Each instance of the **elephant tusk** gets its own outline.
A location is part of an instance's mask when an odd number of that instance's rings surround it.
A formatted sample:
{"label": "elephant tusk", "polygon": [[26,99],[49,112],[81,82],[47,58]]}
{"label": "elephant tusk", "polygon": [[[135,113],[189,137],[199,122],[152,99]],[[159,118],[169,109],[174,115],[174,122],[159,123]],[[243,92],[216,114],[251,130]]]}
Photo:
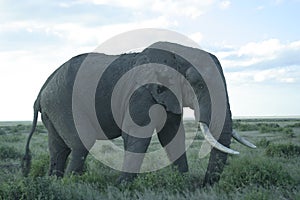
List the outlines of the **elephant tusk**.
{"label": "elephant tusk", "polygon": [[238,134],[237,132],[233,130],[232,135],[235,140],[246,146],[250,148],[254,148],[252,149],[256,148],[256,146],[250,142],[243,138],[239,135]]}
{"label": "elephant tusk", "polygon": [[198,125],[199,125],[198,128],[200,127],[201,130],[204,135],[205,139],[207,140],[210,145],[219,150],[226,153],[231,154],[239,154],[239,152],[226,147],[218,142],[213,136],[210,131],[208,127],[205,123],[199,122]]}

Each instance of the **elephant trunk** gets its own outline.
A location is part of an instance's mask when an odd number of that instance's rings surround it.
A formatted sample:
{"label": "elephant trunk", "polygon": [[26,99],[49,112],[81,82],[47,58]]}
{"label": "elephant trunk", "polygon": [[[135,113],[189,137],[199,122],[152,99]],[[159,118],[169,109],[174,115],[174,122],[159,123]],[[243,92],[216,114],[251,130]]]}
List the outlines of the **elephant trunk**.
{"label": "elephant trunk", "polygon": [[231,142],[232,132],[232,121],[231,112],[228,104],[226,112],[226,116],[222,131],[219,138],[217,139],[218,143],[225,147],[227,151],[223,151],[222,149],[218,148],[215,145],[214,147],[211,151],[208,166],[206,172],[204,181],[204,185],[212,185],[220,180],[220,176],[224,168],[225,164],[227,160],[227,154],[229,153],[234,154],[238,154],[238,152],[230,149],[229,148]]}
{"label": "elephant trunk", "polygon": [[[197,101],[194,102],[195,118],[198,123],[198,129],[200,129],[203,134],[206,141],[213,147],[210,153],[209,163],[206,172],[204,181],[204,185],[212,185],[218,181],[226,163],[227,159],[227,154],[238,154],[240,153],[229,148],[231,142],[232,134],[232,119],[230,107],[228,100],[228,96],[226,95],[225,107],[221,107],[225,110],[217,110],[213,115],[212,106],[212,101],[208,91],[201,93],[205,95],[197,95]],[[218,126],[219,133],[216,132],[216,127],[212,126]],[[222,114],[223,117],[223,121],[219,119]]]}
{"label": "elephant trunk", "polygon": [[[232,131],[232,122],[230,109],[228,101],[225,105],[223,113],[216,113],[212,117],[212,111],[211,100],[208,92],[203,93],[209,95],[198,96],[196,103],[199,103],[199,107],[195,109],[195,118],[198,123],[198,129],[200,129],[203,134],[205,139],[210,145],[216,149],[225,153],[232,154],[238,154],[240,153],[229,148]],[[212,130],[210,130],[210,125],[214,123]],[[219,119],[222,115],[224,116],[223,121]],[[228,134],[227,138],[225,136]],[[213,120],[213,123],[210,121]]]}

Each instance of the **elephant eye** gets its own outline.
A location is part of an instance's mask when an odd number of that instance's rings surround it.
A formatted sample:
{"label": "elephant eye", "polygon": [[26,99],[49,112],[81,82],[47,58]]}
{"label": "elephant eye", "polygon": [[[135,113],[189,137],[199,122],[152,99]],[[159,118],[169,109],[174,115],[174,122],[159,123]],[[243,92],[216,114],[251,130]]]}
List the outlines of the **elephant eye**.
{"label": "elephant eye", "polygon": [[163,92],[163,87],[162,86],[158,86],[157,89],[157,93],[159,94]]}
{"label": "elephant eye", "polygon": [[199,87],[201,89],[202,89],[206,86],[204,84],[200,84]]}

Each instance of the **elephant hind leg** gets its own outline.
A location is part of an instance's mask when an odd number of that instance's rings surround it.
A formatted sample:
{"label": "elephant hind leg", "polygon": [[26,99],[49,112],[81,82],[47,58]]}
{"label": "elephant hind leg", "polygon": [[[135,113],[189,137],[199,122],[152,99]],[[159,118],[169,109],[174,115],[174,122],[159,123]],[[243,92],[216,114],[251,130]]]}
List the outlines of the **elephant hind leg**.
{"label": "elephant hind leg", "polygon": [[59,135],[54,127],[52,123],[46,114],[42,114],[42,120],[48,131],[48,143],[50,154],[50,164],[49,175],[54,175],[60,177],[64,176],[65,164],[66,166],[66,161],[71,151],[70,149]]}
{"label": "elephant hind leg", "polygon": [[84,167],[84,163],[89,152],[83,145],[81,148],[72,149],[70,157],[70,159],[66,172],[67,174],[71,173],[78,174],[82,174],[83,172]]}

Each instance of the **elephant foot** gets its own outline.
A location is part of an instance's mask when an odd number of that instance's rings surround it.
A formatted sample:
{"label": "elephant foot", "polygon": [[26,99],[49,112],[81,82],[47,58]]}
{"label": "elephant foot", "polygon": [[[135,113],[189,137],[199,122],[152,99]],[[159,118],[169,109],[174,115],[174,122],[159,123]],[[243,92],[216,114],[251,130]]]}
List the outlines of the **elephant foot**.
{"label": "elephant foot", "polygon": [[50,176],[54,176],[58,178],[62,178],[64,176],[64,172],[59,170],[51,170],[53,171],[49,171],[48,174]]}
{"label": "elephant foot", "polygon": [[187,160],[186,153],[185,153],[179,157],[175,162],[174,160],[173,167],[181,173],[188,172],[188,165]]}
{"label": "elephant foot", "polygon": [[121,185],[120,184],[132,182],[137,176],[137,175],[138,174],[134,173],[123,172],[119,177],[117,180],[117,185]]}

